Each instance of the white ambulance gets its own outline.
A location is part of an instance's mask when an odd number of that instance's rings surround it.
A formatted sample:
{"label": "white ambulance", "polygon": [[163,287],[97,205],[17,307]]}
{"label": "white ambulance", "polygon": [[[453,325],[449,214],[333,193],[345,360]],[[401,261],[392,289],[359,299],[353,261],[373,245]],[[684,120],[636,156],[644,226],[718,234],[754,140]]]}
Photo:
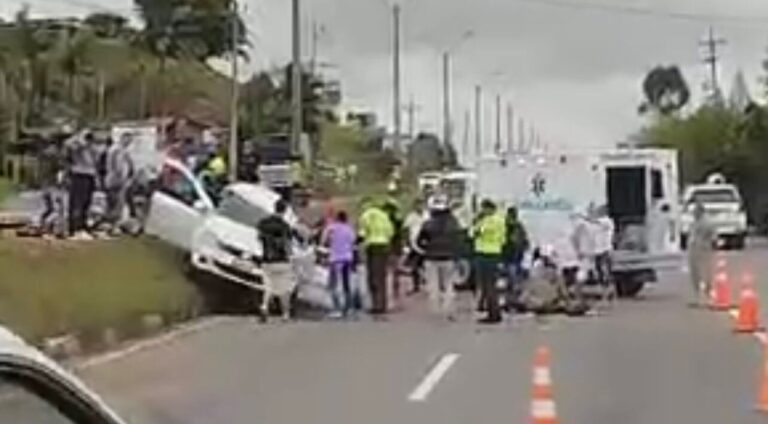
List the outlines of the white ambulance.
{"label": "white ambulance", "polygon": [[574,216],[586,213],[589,207],[606,206],[616,225],[614,240],[613,269],[619,295],[634,296],[642,289],[645,283],[657,280],[657,271],[664,268],[679,268],[682,260],[679,248],[680,214],[678,199],[678,166],[676,151],[660,149],[613,149],[605,150],[510,154],[485,158],[477,166],[477,198],[489,198],[504,207],[517,206],[522,221],[528,230],[532,246],[556,246],[569,238]]}

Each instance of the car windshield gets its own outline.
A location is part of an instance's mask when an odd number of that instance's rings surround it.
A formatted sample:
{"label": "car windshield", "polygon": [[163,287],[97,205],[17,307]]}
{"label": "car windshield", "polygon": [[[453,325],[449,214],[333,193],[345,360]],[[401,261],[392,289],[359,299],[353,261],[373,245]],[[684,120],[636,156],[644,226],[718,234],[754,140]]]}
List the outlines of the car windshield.
{"label": "car windshield", "polygon": [[735,191],[731,189],[721,188],[723,189],[716,189],[698,190],[694,191],[690,198],[689,203],[695,203],[699,202],[704,204],[711,203],[729,203],[738,202],[739,199]]}
{"label": "car windshield", "polygon": [[222,216],[247,226],[255,227],[263,219],[270,215],[271,211],[249,202],[241,196],[230,191],[225,190],[219,203],[218,208],[218,213]]}
{"label": "car windshield", "polygon": [[452,179],[448,178],[441,180],[440,185],[441,191],[445,193],[448,197],[450,204],[455,206],[459,205],[463,205],[467,189],[467,182],[460,179]]}

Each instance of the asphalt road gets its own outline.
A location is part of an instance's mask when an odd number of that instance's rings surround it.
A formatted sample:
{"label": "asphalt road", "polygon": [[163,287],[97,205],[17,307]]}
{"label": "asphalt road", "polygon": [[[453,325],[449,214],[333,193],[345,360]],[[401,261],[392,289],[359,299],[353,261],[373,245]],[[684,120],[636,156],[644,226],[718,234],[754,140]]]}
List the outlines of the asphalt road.
{"label": "asphalt road", "polygon": [[[305,423],[328,424],[422,423],[447,424],[529,422],[533,355],[539,345],[551,348],[551,370],[559,422],[580,424],[685,423],[759,423],[768,419],[754,411],[763,349],[755,337],[733,335],[727,314],[686,307],[688,285],[683,274],[668,274],[638,300],[620,302],[605,316],[581,318],[554,317],[543,322],[522,316],[495,328],[478,327],[468,312],[458,323],[450,324],[430,318],[424,311],[423,300],[413,300],[389,322],[308,322],[260,325],[249,319],[230,319],[158,346],[83,370],[83,377],[132,423]],[[768,242],[758,242],[746,251],[727,253],[729,269],[735,275],[745,270],[756,274],[761,298],[768,299]],[[419,389],[420,402],[410,400]],[[443,368],[436,378],[434,368]]]}

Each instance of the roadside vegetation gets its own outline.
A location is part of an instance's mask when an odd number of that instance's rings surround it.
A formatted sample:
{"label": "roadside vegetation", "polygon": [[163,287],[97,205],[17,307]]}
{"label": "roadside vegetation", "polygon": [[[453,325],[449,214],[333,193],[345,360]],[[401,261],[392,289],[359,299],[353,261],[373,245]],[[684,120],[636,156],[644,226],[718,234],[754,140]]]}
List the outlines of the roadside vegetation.
{"label": "roadside vegetation", "polygon": [[46,338],[74,332],[87,342],[98,343],[107,327],[115,329],[121,338],[140,334],[142,317],[148,314],[161,315],[165,322],[176,322],[187,319],[198,313],[201,301],[194,286],[186,280],[176,253],[161,245],[147,240],[126,240],[86,243],[50,243],[38,240],[0,239],[0,322],[29,340],[39,342]]}
{"label": "roadside vegetation", "polygon": [[8,180],[1,178],[0,179],[0,204],[1,206],[7,197],[11,194],[12,190],[13,189],[11,184]]}
{"label": "roadside vegetation", "polygon": [[680,152],[680,170],[683,183],[701,182],[711,173],[722,173],[729,180],[738,185],[745,200],[749,217],[753,224],[764,231],[768,222],[768,194],[764,189],[768,181],[768,169],[764,166],[768,158],[768,108],[757,99],[752,99],[741,74],[736,75],[728,96],[724,96],[719,89],[699,105],[689,105],[689,89],[679,70],[673,67],[653,70],[647,77],[644,86],[647,101],[641,106],[641,112],[647,114],[648,122],[636,139],[641,146],[673,148]]}

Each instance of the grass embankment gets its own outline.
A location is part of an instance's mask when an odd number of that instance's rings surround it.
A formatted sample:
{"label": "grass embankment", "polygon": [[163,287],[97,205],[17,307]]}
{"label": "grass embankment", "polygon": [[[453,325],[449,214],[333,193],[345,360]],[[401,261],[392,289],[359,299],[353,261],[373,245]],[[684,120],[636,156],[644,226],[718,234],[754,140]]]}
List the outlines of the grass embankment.
{"label": "grass embankment", "polygon": [[75,332],[87,343],[99,341],[106,328],[114,328],[121,337],[130,337],[141,333],[141,319],[146,314],[159,314],[169,323],[192,317],[200,303],[195,287],[186,281],[176,253],[156,243],[144,240],[128,240],[82,243],[59,242],[49,243],[39,240],[0,239],[0,322],[31,342],[40,342],[42,338]]}
{"label": "grass embankment", "polygon": [[2,205],[4,201],[12,192],[12,187],[11,183],[7,180],[2,178],[0,178],[0,205]]}

